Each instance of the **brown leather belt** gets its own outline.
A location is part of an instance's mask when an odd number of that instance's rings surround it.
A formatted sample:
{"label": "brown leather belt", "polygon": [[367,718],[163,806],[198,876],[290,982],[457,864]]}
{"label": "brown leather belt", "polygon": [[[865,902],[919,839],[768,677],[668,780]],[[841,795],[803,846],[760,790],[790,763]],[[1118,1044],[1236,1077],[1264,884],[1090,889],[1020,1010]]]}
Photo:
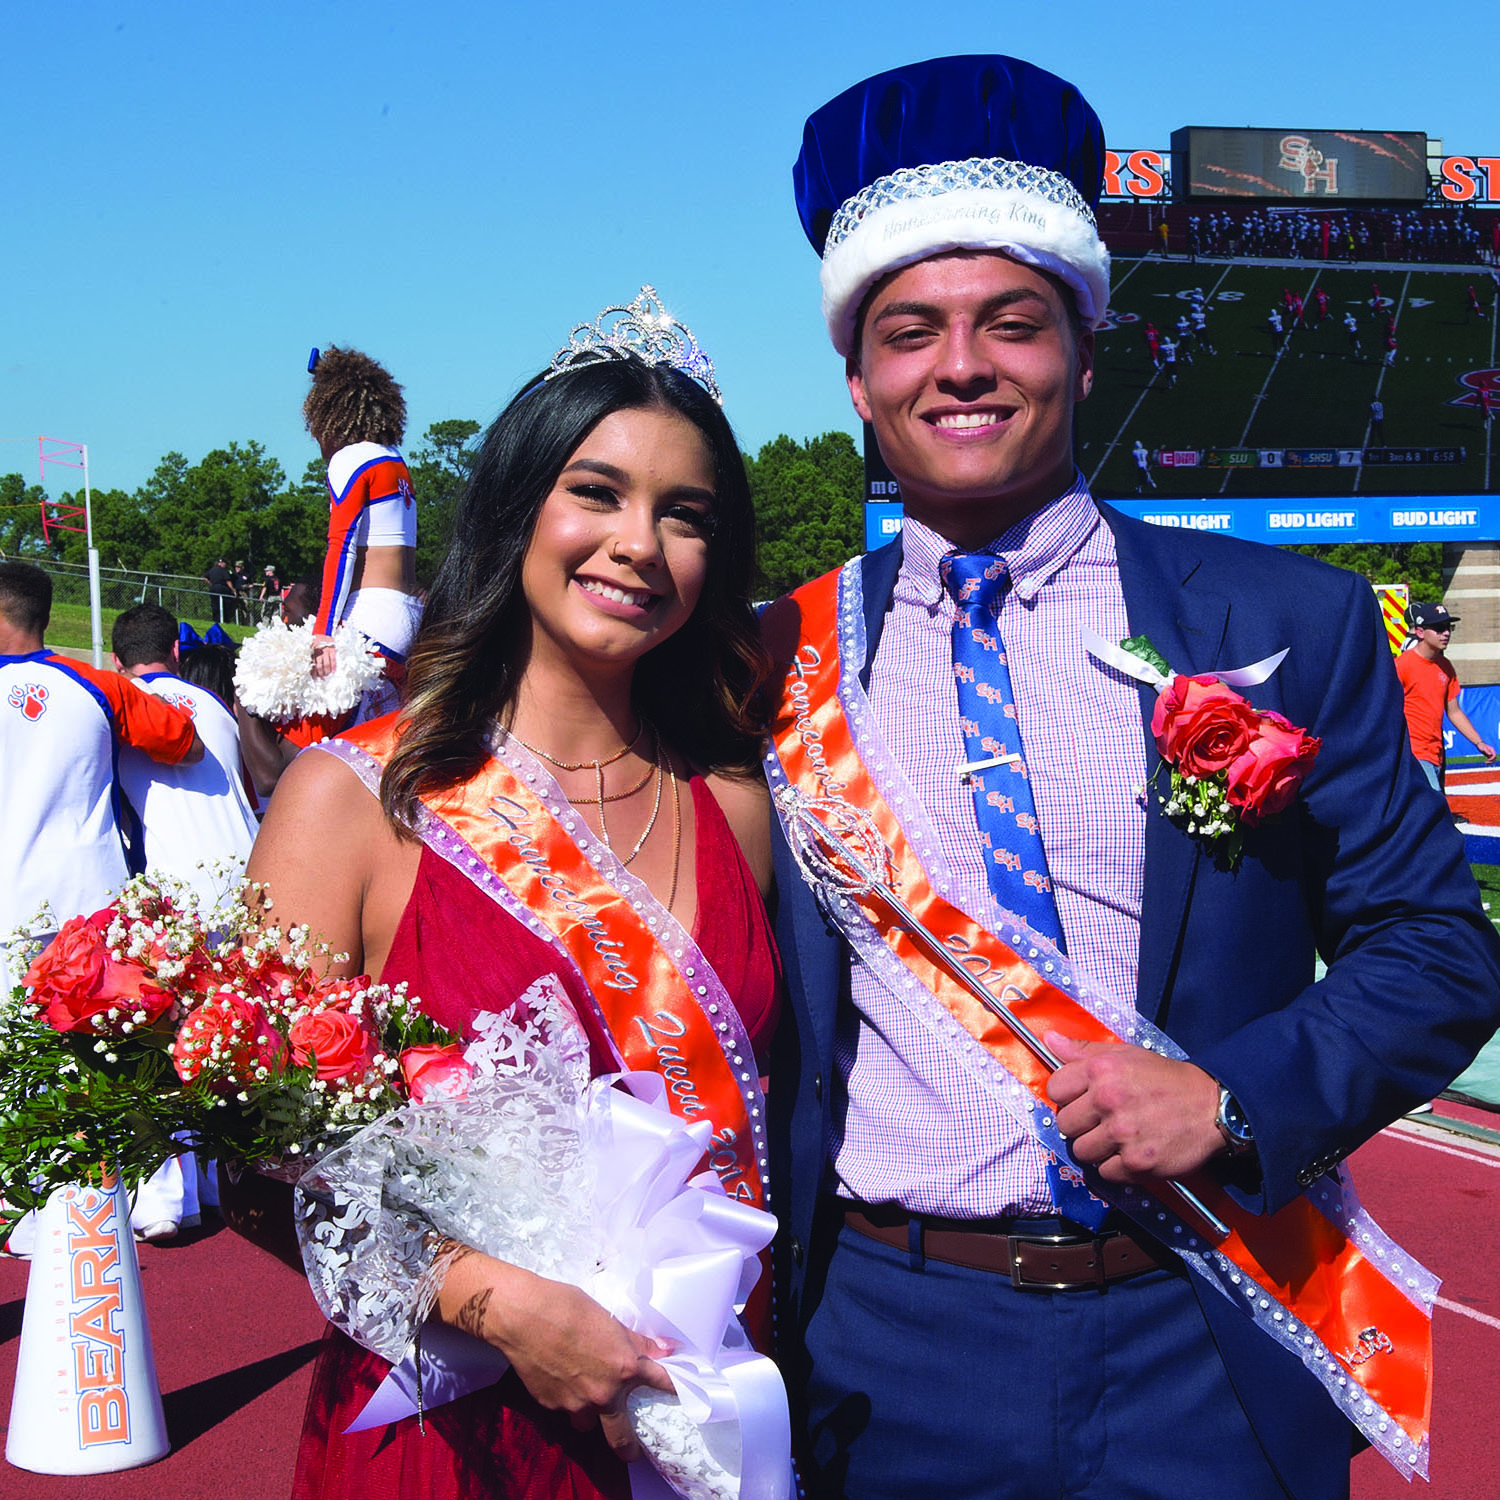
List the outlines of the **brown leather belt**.
{"label": "brown leather belt", "polygon": [[[993,1220],[962,1221],[919,1216],[921,1255],[945,1263],[1008,1276],[1013,1287],[1024,1290],[1105,1289],[1109,1284],[1159,1268],[1176,1266],[1176,1258],[1144,1236],[1138,1239],[1125,1230],[1107,1229],[1095,1236],[1085,1232],[1057,1234],[1006,1232]],[[904,1251],[912,1245],[912,1216],[892,1205],[843,1205],[844,1221],[857,1232],[880,1243]]]}

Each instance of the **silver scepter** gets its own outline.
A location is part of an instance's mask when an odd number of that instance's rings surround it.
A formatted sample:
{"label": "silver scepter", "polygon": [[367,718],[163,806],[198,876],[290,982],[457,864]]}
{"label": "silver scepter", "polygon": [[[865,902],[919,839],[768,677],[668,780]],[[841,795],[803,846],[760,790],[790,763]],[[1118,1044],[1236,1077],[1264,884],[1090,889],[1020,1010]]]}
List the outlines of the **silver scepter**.
{"label": "silver scepter", "polygon": [[[1051,1072],[1063,1066],[1062,1060],[1004,1003],[1004,997],[1026,998],[1016,986],[1010,984],[996,997],[928,927],[919,920],[884,877],[891,871],[891,853],[869,813],[837,798],[811,798],[793,786],[785,786],[775,795],[785,812],[789,847],[803,875],[820,895],[834,893],[846,897],[876,896],[933,961],[991,1013]],[[1194,1192],[1173,1178],[1166,1184],[1217,1239],[1227,1238],[1231,1230]]]}

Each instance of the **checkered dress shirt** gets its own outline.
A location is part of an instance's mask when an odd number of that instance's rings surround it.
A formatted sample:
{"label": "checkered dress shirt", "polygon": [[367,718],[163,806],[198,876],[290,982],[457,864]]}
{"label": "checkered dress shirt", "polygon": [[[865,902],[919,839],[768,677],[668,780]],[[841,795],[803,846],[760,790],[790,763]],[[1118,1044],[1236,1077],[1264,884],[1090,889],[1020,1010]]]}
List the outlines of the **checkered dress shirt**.
{"label": "checkered dress shirt", "polygon": [[[1105,998],[1106,1016],[1118,1030],[1133,1011],[1139,947],[1147,764],[1136,684],[1088,656],[1080,641],[1084,625],[1113,642],[1129,634],[1112,535],[1078,475],[1068,492],[1001,535],[985,549],[1004,557],[1013,579],[998,620],[1009,659],[1021,734],[1068,954],[1080,976]],[[863,964],[851,962],[851,1006],[842,1011],[835,1058],[848,1108],[835,1104],[829,1151],[835,1190],[871,1202],[897,1201],[911,1211],[956,1218],[1047,1213],[1050,1207],[1040,1151],[964,1060],[977,1047],[939,1016],[946,1043],[886,990]],[[938,562],[953,546],[910,516],[903,521],[903,561],[872,669],[870,701],[880,733],[931,817],[956,882],[957,903],[991,932],[1000,927],[978,843],[972,795],[954,769],[965,758],[952,684],[951,631],[955,608],[939,579]]]}

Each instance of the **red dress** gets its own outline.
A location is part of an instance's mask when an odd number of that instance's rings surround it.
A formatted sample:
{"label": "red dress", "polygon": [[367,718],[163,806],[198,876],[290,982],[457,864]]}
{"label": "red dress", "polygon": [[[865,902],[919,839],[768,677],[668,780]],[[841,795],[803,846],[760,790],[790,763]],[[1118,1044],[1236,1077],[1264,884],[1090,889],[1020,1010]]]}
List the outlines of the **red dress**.
{"label": "red dress", "polygon": [[[533,1400],[512,1370],[496,1385],[425,1413],[425,1436],[414,1418],[349,1436],[343,1435],[390,1368],[329,1325],[311,1382],[292,1500],[629,1500],[628,1475],[597,1429],[575,1432],[566,1414],[547,1410]],[[390,984],[404,979],[432,1017],[452,1030],[466,1032],[475,1013],[504,1006],[543,973],[558,972],[572,993],[577,983],[546,942],[530,933],[441,858],[424,846],[413,891],[400,922],[381,978]],[[774,1023],[781,973],[763,904],[731,831],[705,782],[691,781],[695,812],[698,912],[693,937],[734,999],[758,1054],[764,1051]],[[602,1048],[596,1046],[596,1069],[611,1066]],[[589,1012],[573,993],[580,1017]]]}

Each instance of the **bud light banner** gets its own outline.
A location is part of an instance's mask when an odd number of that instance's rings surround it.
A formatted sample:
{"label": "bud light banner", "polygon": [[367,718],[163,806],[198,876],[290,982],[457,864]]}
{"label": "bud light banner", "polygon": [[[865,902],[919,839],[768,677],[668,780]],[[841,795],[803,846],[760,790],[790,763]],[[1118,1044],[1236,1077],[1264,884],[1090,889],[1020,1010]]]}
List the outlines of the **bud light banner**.
{"label": "bud light banner", "polygon": [[[1160,501],[1114,500],[1107,502],[1123,513],[1151,524],[1175,529],[1221,533],[1272,545],[1296,545],[1344,542],[1394,542],[1474,539],[1488,541],[1500,536],[1500,499],[1467,496],[1362,498],[1348,501],[1218,502],[1203,499]],[[892,540],[899,533],[902,510],[898,502],[866,504],[866,548],[872,550]]]}
{"label": "bud light banner", "polygon": [[1110,501],[1118,510],[1151,524],[1180,529],[1218,532],[1260,542],[1281,545],[1344,542],[1390,542],[1473,539],[1484,540],[1500,537],[1500,499],[1467,496],[1358,498],[1337,501],[1219,502],[1208,500],[1158,502],[1133,500]]}

